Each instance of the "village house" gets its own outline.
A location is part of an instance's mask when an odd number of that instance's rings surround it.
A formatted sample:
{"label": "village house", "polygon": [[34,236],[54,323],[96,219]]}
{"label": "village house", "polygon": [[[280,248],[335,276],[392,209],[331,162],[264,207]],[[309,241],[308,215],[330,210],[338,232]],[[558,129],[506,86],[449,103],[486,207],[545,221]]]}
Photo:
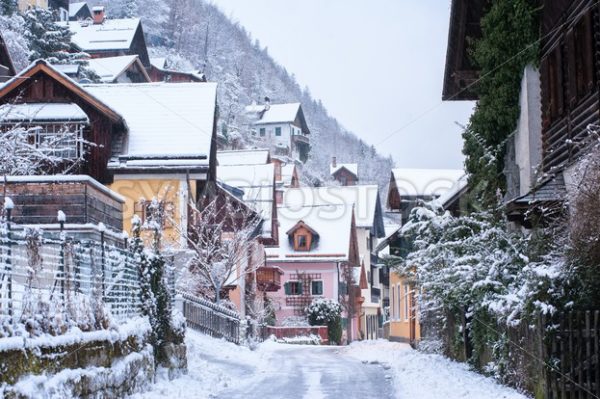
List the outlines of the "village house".
{"label": "village house", "polygon": [[99,58],[93,58],[88,61],[88,68],[97,74],[102,83],[145,83],[152,82],[138,55],[126,55],[122,56]]}
{"label": "village house", "polygon": [[368,289],[366,273],[360,262],[354,212],[344,204],[322,205],[307,204],[301,194],[284,199],[284,204],[278,208],[279,234],[279,245],[266,248],[268,266],[280,268],[283,272],[281,289],[268,295],[274,303],[277,325],[287,325],[304,316],[305,309],[315,298],[329,298],[340,302],[344,311],[343,320],[346,337],[350,340],[360,339],[361,289]]}
{"label": "village house", "polygon": [[[77,232],[80,236],[97,237],[104,233],[98,226],[101,222],[107,229],[107,236],[122,243],[124,197],[104,187],[113,180],[107,166],[115,147],[115,142],[123,132],[123,117],[64,75],[54,69],[44,61],[36,61],[0,88],[0,129],[5,132],[15,127],[32,129],[32,143],[43,153],[60,156],[68,167],[60,165],[45,169],[46,176],[15,176],[7,178],[7,192],[14,197],[15,207],[13,214],[14,221],[22,225],[32,224],[44,225],[46,230],[57,230],[62,227]],[[66,223],[59,227],[58,211],[63,211],[66,217]]]}
{"label": "village house", "polygon": [[92,12],[87,2],[75,2],[69,4],[69,21],[83,21],[92,19]]}
{"label": "village house", "polygon": [[360,302],[359,329],[361,338],[368,339],[376,339],[380,327],[381,309],[381,285],[379,279],[379,270],[376,249],[377,241],[384,236],[383,214],[379,196],[378,185],[363,185],[362,186],[322,187],[316,188],[308,187],[286,190],[284,198],[283,206],[286,207],[303,201],[304,205],[318,207],[330,205],[342,205],[345,212],[354,213],[359,259],[362,274],[366,275],[366,286],[362,289]]}
{"label": "village house", "polygon": [[358,184],[358,164],[354,163],[337,163],[337,157],[333,157],[332,162],[330,166],[330,174],[333,179],[338,182],[343,186],[353,186]]}
{"label": "village house", "polygon": [[[387,207],[390,214],[402,219],[398,226],[404,226],[413,208],[419,205],[419,201],[427,201],[436,200],[449,205],[457,201],[457,195],[464,192],[466,185],[465,172],[460,170],[424,169],[392,169],[387,199]],[[413,344],[420,341],[421,337],[417,298],[414,283],[405,276],[393,270],[386,270],[389,281],[389,307],[387,311],[387,320],[384,324],[386,338],[395,341],[407,342]],[[392,256],[402,257],[406,255],[407,243],[401,234],[401,227],[394,231],[386,233],[386,238],[378,244],[378,251],[385,251]]]}
{"label": "village house", "polygon": [[[581,157],[591,140],[588,126],[600,124],[600,104],[597,81],[596,50],[598,43],[597,26],[594,22],[598,7],[592,0],[571,1],[543,1],[541,9],[540,56],[539,69],[530,65],[523,70],[520,100],[520,114],[516,129],[508,140],[505,161],[505,174],[507,181],[507,192],[505,198],[507,218],[520,226],[530,228],[545,217],[551,217],[561,210],[566,199],[578,185],[574,180],[574,172]],[[485,0],[473,1],[453,0],[452,6],[443,98],[447,100],[474,100],[478,98],[473,89],[465,90],[477,77],[478,71],[469,61],[470,46],[474,39],[481,36],[480,20],[484,14]]]}
{"label": "village house", "polygon": [[251,125],[253,137],[259,142],[271,149],[274,156],[287,156],[302,162],[306,162],[310,150],[309,129],[300,103],[278,104],[271,104],[267,97],[264,105],[253,105],[246,107],[246,115],[251,121]]}
{"label": "village house", "polygon": [[150,58],[150,66],[147,71],[151,81],[158,82],[169,82],[173,83],[186,82],[207,82],[206,78],[204,74],[200,72],[185,72],[174,70],[168,67],[167,59],[163,58]]}
{"label": "village house", "polygon": [[97,6],[92,9],[92,20],[74,21],[65,22],[73,34],[72,39],[72,45],[79,51],[85,52],[93,58],[100,58],[121,56],[128,55],[137,55],[145,68],[150,68],[150,62],[147,47],[141,22],[139,18],[112,19],[107,18],[104,6]]}

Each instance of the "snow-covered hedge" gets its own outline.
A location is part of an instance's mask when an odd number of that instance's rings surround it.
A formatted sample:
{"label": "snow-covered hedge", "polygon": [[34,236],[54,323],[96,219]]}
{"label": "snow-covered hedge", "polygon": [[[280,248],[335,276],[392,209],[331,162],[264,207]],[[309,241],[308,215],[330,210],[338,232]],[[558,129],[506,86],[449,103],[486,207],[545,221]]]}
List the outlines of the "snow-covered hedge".
{"label": "snow-covered hedge", "polygon": [[332,299],[324,298],[319,298],[314,300],[306,309],[308,320],[311,325],[326,325],[328,328],[328,338],[330,343],[334,344],[338,344],[341,342],[342,332],[342,326],[341,317],[342,309],[339,303]]}

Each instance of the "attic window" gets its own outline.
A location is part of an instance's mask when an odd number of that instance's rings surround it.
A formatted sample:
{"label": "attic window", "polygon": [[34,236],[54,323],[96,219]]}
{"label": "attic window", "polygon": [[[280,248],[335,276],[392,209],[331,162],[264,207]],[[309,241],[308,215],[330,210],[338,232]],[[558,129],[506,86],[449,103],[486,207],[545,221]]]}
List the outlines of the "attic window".
{"label": "attic window", "polygon": [[309,250],[308,243],[308,239],[307,235],[297,234],[295,238],[296,241],[295,250],[302,251],[307,251]]}
{"label": "attic window", "polygon": [[317,245],[319,237],[319,234],[310,227],[303,222],[304,221],[300,221],[286,233],[288,235],[290,244],[294,249],[296,251],[309,251]]}

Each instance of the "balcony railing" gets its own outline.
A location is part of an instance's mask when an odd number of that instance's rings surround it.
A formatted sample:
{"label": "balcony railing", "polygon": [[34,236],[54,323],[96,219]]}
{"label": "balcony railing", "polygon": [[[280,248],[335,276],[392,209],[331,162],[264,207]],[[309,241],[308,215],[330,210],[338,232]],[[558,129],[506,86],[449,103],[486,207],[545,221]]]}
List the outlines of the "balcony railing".
{"label": "balcony railing", "polygon": [[281,276],[283,272],[280,268],[276,267],[262,267],[257,270],[256,275],[257,283],[258,287],[261,291],[270,292],[274,292],[278,291],[281,287]]}

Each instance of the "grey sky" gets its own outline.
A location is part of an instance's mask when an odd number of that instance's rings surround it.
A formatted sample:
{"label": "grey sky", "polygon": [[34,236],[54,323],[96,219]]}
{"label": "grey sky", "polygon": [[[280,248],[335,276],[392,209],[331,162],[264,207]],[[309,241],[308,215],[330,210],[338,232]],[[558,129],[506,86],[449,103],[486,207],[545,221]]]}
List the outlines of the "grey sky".
{"label": "grey sky", "polygon": [[460,168],[463,163],[461,130],[454,122],[466,124],[474,104],[466,102],[441,103],[441,95],[450,7],[450,0],[213,0],[224,12],[242,25],[269,50],[270,54],[289,71],[295,74],[298,82],[309,87],[314,97],[321,99],[331,114],[345,126],[370,144],[374,144],[383,155],[391,154],[399,167]]}

